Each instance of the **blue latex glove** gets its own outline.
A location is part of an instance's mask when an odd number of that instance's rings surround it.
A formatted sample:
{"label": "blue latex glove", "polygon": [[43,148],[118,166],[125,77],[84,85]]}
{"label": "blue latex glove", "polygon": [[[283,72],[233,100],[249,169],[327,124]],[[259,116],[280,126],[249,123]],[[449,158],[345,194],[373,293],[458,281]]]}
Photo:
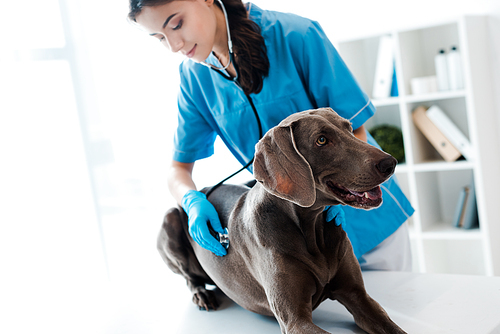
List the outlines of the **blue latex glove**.
{"label": "blue latex glove", "polygon": [[324,210],[325,212],[326,210],[326,221],[329,222],[335,219],[335,225],[338,226],[345,224],[345,214],[343,209],[341,205],[337,205],[333,206],[326,206]]}
{"label": "blue latex glove", "polygon": [[225,256],[228,252],[209,231],[208,222],[209,222],[214,231],[223,234],[225,232],[222,227],[217,213],[212,204],[207,200],[206,195],[198,191],[190,190],[182,197],[182,206],[188,216],[188,221],[189,233],[193,239],[202,247],[212,252],[218,256]]}

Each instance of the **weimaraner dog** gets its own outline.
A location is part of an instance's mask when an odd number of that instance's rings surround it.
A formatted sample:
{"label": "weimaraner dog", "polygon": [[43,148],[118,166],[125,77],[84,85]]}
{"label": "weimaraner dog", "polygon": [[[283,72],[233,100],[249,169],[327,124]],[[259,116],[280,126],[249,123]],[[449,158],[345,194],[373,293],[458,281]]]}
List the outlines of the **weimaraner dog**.
{"label": "weimaraner dog", "polygon": [[163,259],[172,270],[185,278],[193,294],[193,300],[200,308],[215,309],[219,306],[212,291],[206,289],[205,284],[214,284],[232,300],[249,311],[276,317],[283,333],[328,333],[312,323],[312,311],[326,299],[338,300],[353,316],[356,324],[368,333],[406,333],[389,318],[382,307],[366,293],[360,268],[350,242],[341,226],[325,219],[324,206],[343,204],[362,209],[377,208],[382,202],[380,185],[394,173],[396,159],[353,136],[350,122],[337,115],[332,109],[324,108],[293,114],[267,133],[257,144],[254,165],[254,177],[258,182],[251,188],[234,185],[224,185],[216,189],[208,198],[219,214],[222,226],[228,229],[230,241],[227,256],[219,257],[201,247],[189,237],[187,216],[181,208],[174,208],[167,212],[158,240],[158,248]]}

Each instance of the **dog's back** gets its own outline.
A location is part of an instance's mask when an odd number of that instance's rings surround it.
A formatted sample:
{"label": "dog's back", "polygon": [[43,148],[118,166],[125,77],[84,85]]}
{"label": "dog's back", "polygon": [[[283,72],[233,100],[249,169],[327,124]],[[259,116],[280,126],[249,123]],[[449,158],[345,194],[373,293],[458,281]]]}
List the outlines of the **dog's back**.
{"label": "dog's back", "polygon": [[[223,184],[213,191],[207,198],[212,204],[215,208],[219,215],[220,220],[223,228],[227,228],[228,224],[229,217],[235,206],[240,198],[250,190],[250,188],[242,185]],[[201,192],[206,193],[212,188],[208,187],[202,189]]]}

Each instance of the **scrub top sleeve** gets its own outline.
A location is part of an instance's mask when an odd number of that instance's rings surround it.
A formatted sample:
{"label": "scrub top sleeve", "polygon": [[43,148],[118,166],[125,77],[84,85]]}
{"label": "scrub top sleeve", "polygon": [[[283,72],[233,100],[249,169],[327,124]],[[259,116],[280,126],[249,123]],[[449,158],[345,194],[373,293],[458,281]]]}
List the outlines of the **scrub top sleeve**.
{"label": "scrub top sleeve", "polygon": [[[190,163],[213,155],[214,151],[214,143],[217,135],[205,118],[202,114],[203,110],[207,109],[203,100],[197,101],[192,97],[197,95],[193,93],[193,88],[187,84],[181,73],[181,85],[178,97],[178,126],[174,138],[174,145],[173,160],[185,163]],[[200,93],[198,96],[202,96]]]}
{"label": "scrub top sleeve", "polygon": [[353,128],[356,129],[365,123],[375,112],[375,108],[368,97],[360,87],[352,74],[318,23],[312,21],[306,33],[301,42],[301,51],[300,63],[303,68],[303,73],[304,79],[308,88],[310,97],[315,101],[317,107],[330,107],[341,116],[351,121]]}

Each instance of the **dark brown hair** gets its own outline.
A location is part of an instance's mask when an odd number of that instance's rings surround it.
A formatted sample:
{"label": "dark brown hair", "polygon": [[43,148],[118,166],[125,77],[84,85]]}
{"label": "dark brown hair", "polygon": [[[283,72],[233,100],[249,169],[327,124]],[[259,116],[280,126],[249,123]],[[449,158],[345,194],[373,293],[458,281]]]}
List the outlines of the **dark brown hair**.
{"label": "dark brown hair", "polygon": [[[245,94],[255,93],[259,93],[262,89],[264,77],[268,76],[269,68],[269,61],[267,55],[267,51],[264,40],[261,34],[260,28],[257,24],[247,17],[247,11],[241,0],[222,0],[227,13],[235,57],[236,65],[239,71],[239,82]],[[149,6],[151,7],[168,3],[175,0],[130,0],[130,11],[128,15],[129,19],[135,22],[137,17],[141,12],[143,7]],[[219,0],[214,0],[214,3],[220,8]]]}

